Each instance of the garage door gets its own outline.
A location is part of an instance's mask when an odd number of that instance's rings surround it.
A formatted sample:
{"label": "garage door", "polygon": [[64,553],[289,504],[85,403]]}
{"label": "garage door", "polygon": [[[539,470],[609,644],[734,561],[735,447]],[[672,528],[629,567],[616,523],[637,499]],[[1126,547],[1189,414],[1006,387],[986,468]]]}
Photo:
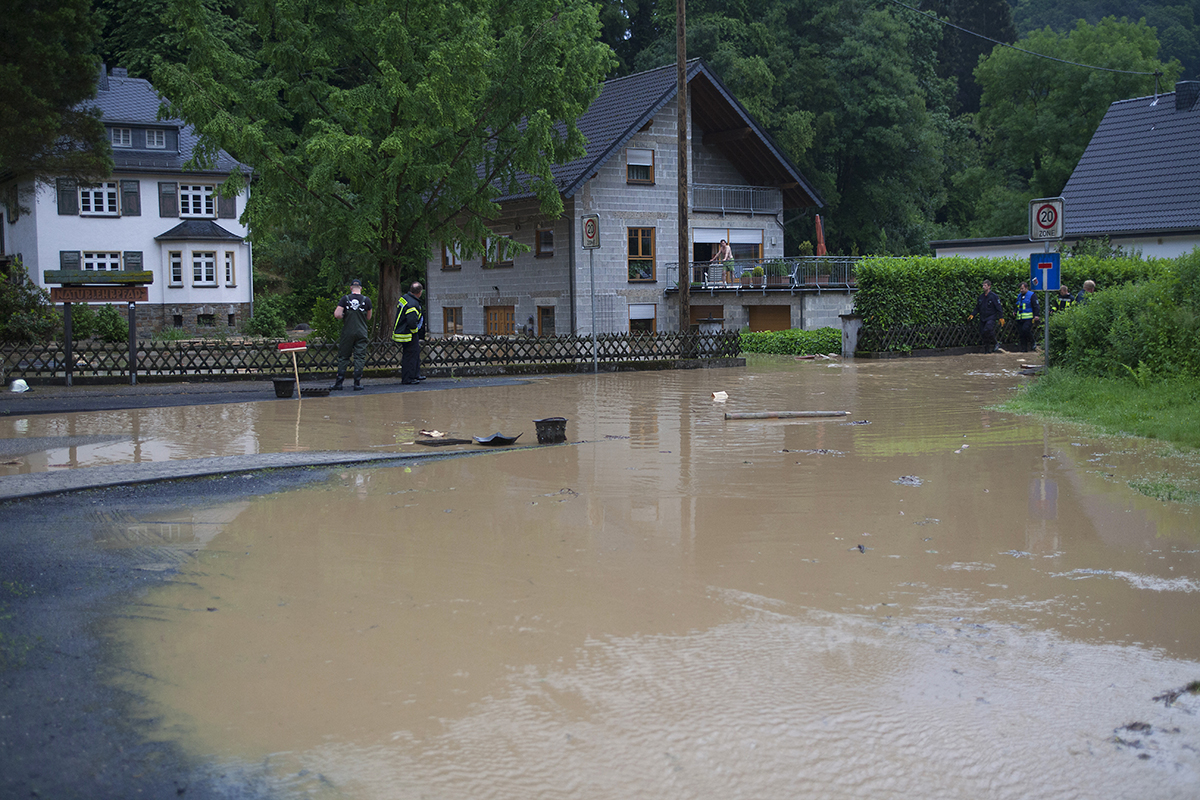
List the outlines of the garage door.
{"label": "garage door", "polygon": [[751,331],[787,330],[791,328],[791,307],[786,305],[772,305],[768,306],[749,306],[749,327]]}

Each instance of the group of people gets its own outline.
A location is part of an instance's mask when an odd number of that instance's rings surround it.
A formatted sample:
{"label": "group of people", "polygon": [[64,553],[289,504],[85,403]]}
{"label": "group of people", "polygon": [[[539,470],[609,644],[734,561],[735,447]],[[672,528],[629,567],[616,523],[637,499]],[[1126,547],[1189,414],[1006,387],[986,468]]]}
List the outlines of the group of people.
{"label": "group of people", "polygon": [[[353,364],[353,390],[358,391],[363,389],[361,382],[368,345],[368,324],[373,314],[371,299],[363,294],[361,280],[353,279],[350,285],[350,292],[339,300],[333,316],[342,321],[342,331],[340,335],[336,378],[331,390],[342,391],[347,371]],[[391,340],[401,344],[401,383],[407,385],[415,384],[426,379],[420,373],[420,340],[426,337],[422,303],[423,286],[418,282],[412,282],[409,292],[399,299]]]}
{"label": "group of people", "polygon": [[[969,315],[968,319],[979,318],[980,330],[984,353],[999,352],[998,333],[1005,323],[1003,304],[997,295],[991,292],[991,282],[985,279],[982,284],[983,293],[978,300],[973,314]],[[1019,343],[1022,353],[1034,350],[1033,333],[1035,324],[1041,319],[1042,313],[1036,293],[1030,290],[1027,282],[1021,282],[1015,306],[1015,318],[1017,322]],[[1068,308],[1076,304],[1086,304],[1095,290],[1095,282],[1087,279],[1077,296],[1072,296],[1067,285],[1062,284],[1050,310],[1052,312]]]}

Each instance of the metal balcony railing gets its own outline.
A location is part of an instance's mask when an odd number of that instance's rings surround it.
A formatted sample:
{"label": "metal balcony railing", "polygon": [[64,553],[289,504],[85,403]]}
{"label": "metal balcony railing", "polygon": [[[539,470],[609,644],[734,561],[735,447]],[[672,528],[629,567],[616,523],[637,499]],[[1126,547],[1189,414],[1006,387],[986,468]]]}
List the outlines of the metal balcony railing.
{"label": "metal balcony railing", "polygon": [[697,184],[691,187],[691,202],[693,211],[702,212],[714,212],[723,214],[779,214],[782,210],[782,194],[779,189],[768,187],[710,185]]}
{"label": "metal balcony railing", "polygon": [[[799,290],[850,289],[857,288],[855,265],[859,258],[847,256],[815,256],[763,259],[739,259],[718,265],[708,262],[690,262],[691,288],[709,290],[758,290],[781,289],[793,291]],[[664,266],[667,291],[678,289],[678,262],[668,262]],[[762,275],[756,275],[755,270],[760,267]]]}

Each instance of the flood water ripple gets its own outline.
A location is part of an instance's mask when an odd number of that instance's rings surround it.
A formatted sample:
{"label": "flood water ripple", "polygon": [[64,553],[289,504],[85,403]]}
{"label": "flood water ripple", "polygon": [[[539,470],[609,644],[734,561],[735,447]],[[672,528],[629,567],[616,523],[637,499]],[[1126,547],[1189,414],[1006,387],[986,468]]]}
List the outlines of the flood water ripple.
{"label": "flood water ripple", "polygon": [[[105,632],[124,659],[115,681],[141,700],[147,724],[191,753],[233,768],[261,765],[283,796],[357,798],[977,798],[1194,798],[1200,781],[1200,695],[1155,700],[1200,678],[1200,529],[1195,508],[1144,497],[1127,486],[1137,475],[1186,470],[1188,461],[1150,443],[1104,441],[1073,428],[989,410],[1024,381],[1010,357],[967,356],[909,361],[830,363],[762,359],[746,369],[544,378],[526,385],[144,412],[27,421],[26,435],[102,435],[137,421],[137,435],[122,448],[50,455],[58,463],[308,449],[408,448],[421,428],[457,436],[532,433],[532,419],[566,416],[570,444],[506,450],[405,468],[343,469],[322,483],[229,505],[181,509],[175,518],[109,521],[96,542],[178,570],[139,600],[155,612],[114,617]],[[845,419],[726,420],[732,411],[846,410]]]}

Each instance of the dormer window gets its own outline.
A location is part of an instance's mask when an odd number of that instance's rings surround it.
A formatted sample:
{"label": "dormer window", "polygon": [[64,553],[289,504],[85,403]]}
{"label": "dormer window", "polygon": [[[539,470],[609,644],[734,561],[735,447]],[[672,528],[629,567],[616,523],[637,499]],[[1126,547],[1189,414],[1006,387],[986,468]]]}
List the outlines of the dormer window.
{"label": "dormer window", "polygon": [[166,149],[166,131],[159,129],[151,129],[146,131],[147,149]]}
{"label": "dormer window", "polygon": [[113,147],[122,147],[127,148],[132,146],[132,130],[129,128],[110,128],[110,139]]}
{"label": "dormer window", "polygon": [[628,148],[627,152],[627,182],[637,184],[654,184],[654,151],[649,149],[640,149]]}

